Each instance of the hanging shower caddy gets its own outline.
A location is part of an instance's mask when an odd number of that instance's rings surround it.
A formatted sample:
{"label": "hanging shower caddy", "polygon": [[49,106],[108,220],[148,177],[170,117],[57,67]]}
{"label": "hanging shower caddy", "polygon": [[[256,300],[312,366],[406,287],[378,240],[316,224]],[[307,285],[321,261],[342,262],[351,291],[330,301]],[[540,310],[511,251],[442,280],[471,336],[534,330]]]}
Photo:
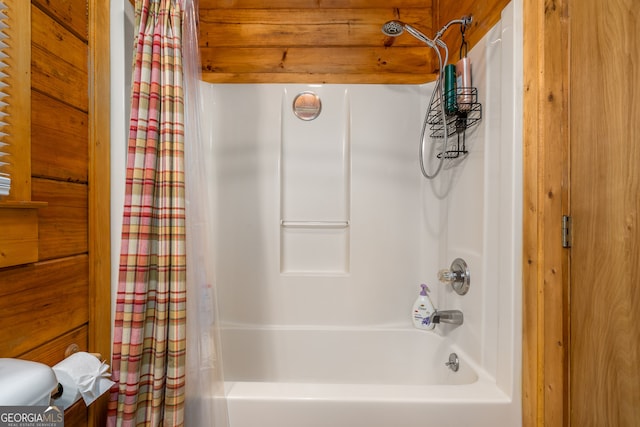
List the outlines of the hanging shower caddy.
{"label": "hanging shower caddy", "polygon": [[[443,85],[443,80],[440,76],[436,93],[431,102],[427,115],[427,122],[430,128],[430,138],[442,139],[442,149],[437,154],[438,159],[442,157],[452,159],[467,153],[465,141],[467,129],[479,123],[482,117],[482,107],[478,100],[477,88],[471,86],[471,66],[467,58],[468,46],[464,36],[467,25],[463,23],[460,27],[461,35],[461,42],[459,54],[459,66],[462,62],[464,70],[469,76],[466,82],[457,76],[457,65],[455,73],[456,77],[455,81],[447,82]],[[454,68],[452,64],[447,67]],[[466,63],[465,68],[463,58]]]}
{"label": "hanging shower caddy", "polygon": [[[429,126],[431,138],[440,138],[444,139],[446,129],[447,137],[447,145],[438,153],[438,157],[455,158],[467,153],[465,142],[466,130],[471,127],[479,123],[482,117],[482,106],[478,101],[477,89],[474,87],[459,87],[447,92],[438,91],[429,108],[427,122]],[[455,111],[442,115],[442,110],[441,103],[453,95],[457,101],[457,107]]]}
{"label": "hanging shower caddy", "polygon": [[[460,25],[461,37],[460,60],[467,60],[467,43],[465,39],[465,31],[472,21],[472,16],[468,15],[450,21],[438,31],[432,40],[417,29],[406,23],[396,20],[386,22],[382,28],[382,32],[389,37],[396,37],[406,31],[414,37],[433,49],[437,54],[440,72],[437,81],[422,128],[420,143],[420,165],[422,173],[427,179],[434,179],[441,171],[444,159],[454,159],[467,153],[465,144],[466,130],[479,122],[482,117],[482,108],[478,100],[477,89],[471,86],[471,68],[467,61],[467,67],[461,69],[460,77],[462,81],[455,84],[457,72],[453,72],[445,86],[443,77],[448,58],[448,47],[441,37],[451,25]],[[425,168],[423,155],[425,138],[428,128],[430,136],[438,145],[435,150],[436,157],[440,160],[434,173],[428,173]]]}

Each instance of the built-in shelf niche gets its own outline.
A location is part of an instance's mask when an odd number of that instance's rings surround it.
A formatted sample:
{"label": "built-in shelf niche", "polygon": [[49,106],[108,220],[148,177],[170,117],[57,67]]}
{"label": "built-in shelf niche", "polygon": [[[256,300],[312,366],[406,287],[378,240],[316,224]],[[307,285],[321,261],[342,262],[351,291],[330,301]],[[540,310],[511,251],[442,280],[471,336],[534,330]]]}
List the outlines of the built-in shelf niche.
{"label": "built-in shelf niche", "polygon": [[280,172],[281,194],[280,230],[280,270],[282,274],[299,275],[343,275],[349,273],[350,233],[350,117],[349,94],[346,88],[342,94],[325,92],[321,85],[300,86],[302,93],[316,95],[322,106],[313,120],[301,119],[295,112],[295,100],[299,92],[283,91]]}

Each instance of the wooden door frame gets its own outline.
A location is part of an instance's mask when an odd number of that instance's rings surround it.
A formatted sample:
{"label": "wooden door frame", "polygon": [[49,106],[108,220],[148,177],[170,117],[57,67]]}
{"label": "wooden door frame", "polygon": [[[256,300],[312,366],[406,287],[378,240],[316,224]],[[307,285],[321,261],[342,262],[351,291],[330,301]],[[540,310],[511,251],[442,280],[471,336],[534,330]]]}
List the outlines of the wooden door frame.
{"label": "wooden door frame", "polygon": [[569,385],[568,380],[569,326],[569,251],[562,246],[562,216],[569,213],[569,108],[569,35],[568,0],[560,0],[550,3],[543,0],[523,0],[523,53],[524,69],[523,142],[524,146],[523,227],[523,426],[568,426]]}
{"label": "wooden door frame", "polygon": [[[88,116],[89,138],[88,202],[89,228],[88,227],[90,309],[89,330],[89,351],[100,353],[110,365],[111,339],[111,297],[110,192],[111,188],[110,175],[110,2],[101,0],[88,0],[89,88],[89,112]],[[108,393],[89,407],[89,426],[105,425]]]}

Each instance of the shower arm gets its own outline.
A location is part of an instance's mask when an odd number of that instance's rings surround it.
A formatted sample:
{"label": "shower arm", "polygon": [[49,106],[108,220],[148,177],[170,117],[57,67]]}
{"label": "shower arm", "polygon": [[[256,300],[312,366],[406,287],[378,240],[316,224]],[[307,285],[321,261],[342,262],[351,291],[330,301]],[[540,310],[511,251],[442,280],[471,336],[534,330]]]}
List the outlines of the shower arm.
{"label": "shower arm", "polygon": [[470,15],[468,16],[464,16],[459,19],[455,19],[450,21],[441,28],[436,34],[433,40],[433,43],[439,46],[445,51],[445,55],[444,64],[448,64],[448,48],[445,42],[440,39],[444,34],[451,26],[456,24],[460,25],[464,33],[468,25],[472,22],[472,16]]}
{"label": "shower arm", "polygon": [[433,40],[434,43],[439,41],[442,36],[449,27],[456,24],[461,25],[462,29],[465,30],[471,24],[472,20],[472,16],[470,15],[468,16],[464,16],[459,19],[455,19],[450,21],[441,28],[436,34]]}

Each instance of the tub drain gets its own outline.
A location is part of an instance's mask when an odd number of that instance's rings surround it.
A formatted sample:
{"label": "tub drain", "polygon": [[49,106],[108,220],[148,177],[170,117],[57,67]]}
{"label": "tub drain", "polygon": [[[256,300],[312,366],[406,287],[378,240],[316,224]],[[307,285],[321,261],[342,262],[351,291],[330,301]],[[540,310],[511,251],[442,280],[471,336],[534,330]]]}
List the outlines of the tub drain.
{"label": "tub drain", "polygon": [[456,353],[451,353],[449,356],[449,360],[445,364],[448,368],[454,372],[457,372],[459,369],[459,361],[458,357]]}

